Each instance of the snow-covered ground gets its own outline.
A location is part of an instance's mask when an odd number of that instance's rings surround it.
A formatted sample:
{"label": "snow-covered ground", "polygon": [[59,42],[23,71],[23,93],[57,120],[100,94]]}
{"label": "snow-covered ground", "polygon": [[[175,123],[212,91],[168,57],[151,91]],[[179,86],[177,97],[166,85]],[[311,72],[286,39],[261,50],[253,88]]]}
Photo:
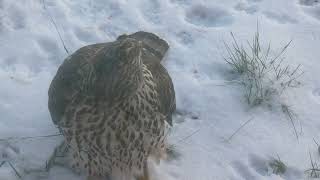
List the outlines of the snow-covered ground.
{"label": "snow-covered ground", "polygon": [[[178,159],[167,162],[161,162],[160,166],[153,166],[153,179],[164,180],[248,180],[273,179],[286,180],[307,179],[305,172],[310,166],[309,151],[316,162],[320,160],[314,140],[320,140],[320,3],[314,0],[138,0],[0,0],[0,138],[38,136],[54,134],[58,132],[51,121],[47,107],[47,89],[58,67],[68,55],[62,44],[54,24],[54,22],[70,54],[84,45],[115,40],[118,35],[131,33],[141,30],[154,32],[169,42],[170,50],[164,63],[173,79],[177,98],[177,107],[181,115],[174,117],[175,124],[169,139],[181,155]],[[287,93],[283,100],[291,106],[297,116],[295,120],[299,135],[298,141],[290,122],[280,109],[263,107],[249,108],[245,101],[241,87],[237,84],[229,82],[237,78],[230,73],[230,67],[222,60],[225,53],[223,41],[230,42],[230,31],[235,33],[241,43],[251,39],[256,30],[256,22],[259,21],[261,37],[266,46],[270,41],[274,51],[278,50],[289,41],[294,40],[286,53],[286,62],[292,65],[301,64],[305,73],[301,78],[302,86]],[[49,138],[0,140],[0,162],[9,161],[26,180],[63,180],[82,179],[67,169],[55,166],[48,174],[41,172],[53,150],[61,141],[62,137]],[[288,167],[284,175],[274,175],[268,165],[269,160],[278,156]],[[13,180],[18,178],[8,162],[0,168],[0,180]],[[226,141],[237,129],[251,118],[254,118],[230,140]]]}

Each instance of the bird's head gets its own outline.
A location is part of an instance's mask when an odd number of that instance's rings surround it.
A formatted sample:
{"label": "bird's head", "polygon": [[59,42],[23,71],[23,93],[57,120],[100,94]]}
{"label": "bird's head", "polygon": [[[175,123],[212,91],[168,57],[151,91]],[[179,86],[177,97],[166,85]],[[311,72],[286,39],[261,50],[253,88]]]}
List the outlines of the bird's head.
{"label": "bird's head", "polygon": [[141,42],[135,39],[131,38],[124,38],[113,43],[102,51],[101,55],[99,55],[98,61],[94,64],[96,71],[96,83],[95,88],[96,95],[106,98],[107,102],[114,104],[115,101],[120,101],[124,100],[136,92],[136,90],[140,87],[142,80],[143,75],[142,72],[142,63],[141,56],[142,46]]}

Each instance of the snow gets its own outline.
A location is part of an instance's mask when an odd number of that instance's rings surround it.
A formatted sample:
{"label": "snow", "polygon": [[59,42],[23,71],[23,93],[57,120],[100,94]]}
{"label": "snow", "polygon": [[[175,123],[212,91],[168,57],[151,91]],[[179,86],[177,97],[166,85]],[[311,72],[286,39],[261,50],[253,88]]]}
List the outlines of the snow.
{"label": "snow", "polygon": [[[308,179],[304,171],[310,168],[309,151],[315,160],[320,160],[314,140],[319,140],[320,116],[320,81],[319,77],[320,63],[319,59],[320,27],[320,3],[315,0],[154,0],[95,0],[42,0],[26,1],[0,0],[0,128],[0,138],[38,136],[54,134],[58,132],[51,120],[47,107],[47,89],[58,67],[68,55],[63,47],[58,32],[70,54],[85,45],[115,40],[117,36],[125,33],[129,34],[141,30],[153,32],[169,42],[170,48],[164,63],[174,81],[179,114],[174,117],[174,125],[169,140],[181,155],[177,160],[162,161],[160,165],[151,166],[153,179],[182,180],[258,180],[262,179],[289,180]],[[288,91],[282,100],[289,104],[297,115],[295,122],[300,136],[296,138],[290,122],[278,107],[268,108],[264,107],[248,108],[240,85],[231,82],[237,79],[223,59],[225,51],[223,42],[231,42],[230,31],[234,32],[239,41],[244,43],[252,38],[256,30],[257,21],[259,22],[261,37],[266,46],[270,41],[275,53],[289,41],[294,40],[286,53],[286,62],[294,66],[301,64],[305,73],[300,79],[303,85],[299,88]],[[85,179],[74,174],[68,169],[54,166],[49,173],[42,172],[46,161],[62,139],[60,136],[50,138],[0,140],[0,160],[10,161],[26,180]],[[288,167],[284,175],[274,175],[268,165],[269,160],[278,156]],[[18,179],[10,165],[6,162],[0,169],[0,180],[11,180]],[[232,139],[227,140],[238,128],[252,118]]]}

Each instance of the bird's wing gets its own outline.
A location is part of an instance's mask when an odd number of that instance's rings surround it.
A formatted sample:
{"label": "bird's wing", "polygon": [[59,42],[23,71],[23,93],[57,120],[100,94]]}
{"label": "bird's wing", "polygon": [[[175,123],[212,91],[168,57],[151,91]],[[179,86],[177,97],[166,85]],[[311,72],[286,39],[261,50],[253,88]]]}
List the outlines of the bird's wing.
{"label": "bird's wing", "polygon": [[90,87],[90,79],[94,78],[94,72],[92,64],[90,62],[100,50],[108,46],[108,42],[103,44],[96,44],[83,47],[78,50],[70,56],[65,59],[63,63],[59,68],[55,76],[50,85],[48,93],[49,98],[48,101],[48,107],[54,124],[58,125],[68,105],[72,100],[75,95],[79,93],[88,92],[88,87]]}

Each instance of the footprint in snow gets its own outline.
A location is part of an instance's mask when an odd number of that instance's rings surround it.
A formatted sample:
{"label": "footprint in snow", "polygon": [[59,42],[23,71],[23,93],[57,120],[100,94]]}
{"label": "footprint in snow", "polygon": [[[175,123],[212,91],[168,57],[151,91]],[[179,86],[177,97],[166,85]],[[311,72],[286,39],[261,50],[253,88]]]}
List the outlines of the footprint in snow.
{"label": "footprint in snow", "polygon": [[94,30],[93,29],[83,28],[77,27],[74,29],[74,33],[78,39],[84,42],[94,42],[98,41],[98,38],[94,32],[93,34]]}
{"label": "footprint in snow", "polygon": [[43,37],[39,37],[36,41],[38,45],[41,49],[47,53],[53,53],[51,52],[56,53],[58,50],[59,52],[59,47],[58,42],[54,39],[48,37],[42,36]]}
{"label": "footprint in snow", "polygon": [[292,17],[287,14],[276,12],[266,11],[262,13],[267,17],[267,18],[280,24],[285,24],[289,23],[293,24],[298,22],[298,20]]}
{"label": "footprint in snow", "polygon": [[259,178],[259,174],[258,173],[254,171],[255,170],[245,164],[239,161],[236,161],[232,163],[233,170],[234,169],[237,173],[237,175],[241,177],[242,180],[258,180],[262,178]]}
{"label": "footprint in snow", "polygon": [[229,25],[233,23],[234,19],[230,12],[223,8],[215,6],[211,7],[207,7],[203,5],[196,5],[194,6],[193,6],[187,10],[185,20],[191,24],[198,26],[207,27],[219,27]]}
{"label": "footprint in snow", "polygon": [[150,22],[154,24],[159,24],[161,23],[161,19],[160,12],[161,14],[160,4],[158,0],[153,0],[151,1],[142,2],[141,5],[141,11],[144,16],[145,19]]}
{"label": "footprint in snow", "polygon": [[305,13],[309,16],[310,16],[320,21],[320,0],[299,0],[299,3],[298,3],[302,8],[304,12]]}
{"label": "footprint in snow", "polygon": [[264,0],[245,0],[247,1],[242,1],[235,5],[234,8],[235,10],[239,11],[243,11],[247,13],[248,14],[253,14],[255,13],[259,10],[258,3],[262,2]]}
{"label": "footprint in snow", "polygon": [[262,0],[246,0],[249,2],[254,3],[264,1]]}
{"label": "footprint in snow", "polygon": [[178,39],[180,42],[181,43],[185,45],[189,45],[194,43],[194,38],[193,40],[192,34],[189,33],[185,31],[181,31],[175,35],[179,38]]}
{"label": "footprint in snow", "polygon": [[251,5],[247,3],[241,2],[240,2],[233,8],[238,11],[243,11],[247,13],[248,14],[253,14],[257,12],[259,8],[258,7],[257,5]]}
{"label": "footprint in snow", "polygon": [[312,91],[312,95],[314,96],[318,103],[320,103],[320,88],[317,88]]}
{"label": "footprint in snow", "polygon": [[17,6],[13,6],[6,9],[0,8],[0,13],[1,19],[0,25],[4,27],[0,27],[1,29],[8,28],[14,30],[20,30],[26,28],[28,23],[27,22],[27,17],[28,17],[22,8]]}
{"label": "footprint in snow", "polygon": [[242,179],[246,180],[248,179],[253,180],[268,179],[272,177],[279,177],[279,179],[288,180],[298,179],[302,179],[303,177],[303,172],[301,172],[295,168],[291,167],[286,164],[286,170],[284,174],[278,175],[274,174],[269,164],[270,160],[254,154],[250,154],[248,158],[248,164],[238,161],[233,162],[232,166],[235,170],[236,171],[238,176],[242,177]]}
{"label": "footprint in snow", "polygon": [[186,5],[191,4],[191,0],[172,0],[169,2],[176,4],[182,5]]}
{"label": "footprint in snow", "polygon": [[305,8],[305,12],[312,17],[319,21],[320,21],[320,5],[312,7],[309,9],[310,8],[306,9]]}
{"label": "footprint in snow", "polygon": [[249,155],[249,163],[252,168],[259,174],[263,176],[269,175],[268,174],[268,166],[267,162],[268,162],[267,160],[257,155],[253,154]]}
{"label": "footprint in snow", "polygon": [[174,114],[173,119],[174,122],[178,124],[185,122],[186,119],[197,120],[201,119],[200,118],[200,113],[196,112],[190,112],[186,110],[178,109],[177,110]]}
{"label": "footprint in snow", "polygon": [[320,0],[299,0],[299,4],[301,5],[308,6],[313,6],[319,3],[320,1]]}

